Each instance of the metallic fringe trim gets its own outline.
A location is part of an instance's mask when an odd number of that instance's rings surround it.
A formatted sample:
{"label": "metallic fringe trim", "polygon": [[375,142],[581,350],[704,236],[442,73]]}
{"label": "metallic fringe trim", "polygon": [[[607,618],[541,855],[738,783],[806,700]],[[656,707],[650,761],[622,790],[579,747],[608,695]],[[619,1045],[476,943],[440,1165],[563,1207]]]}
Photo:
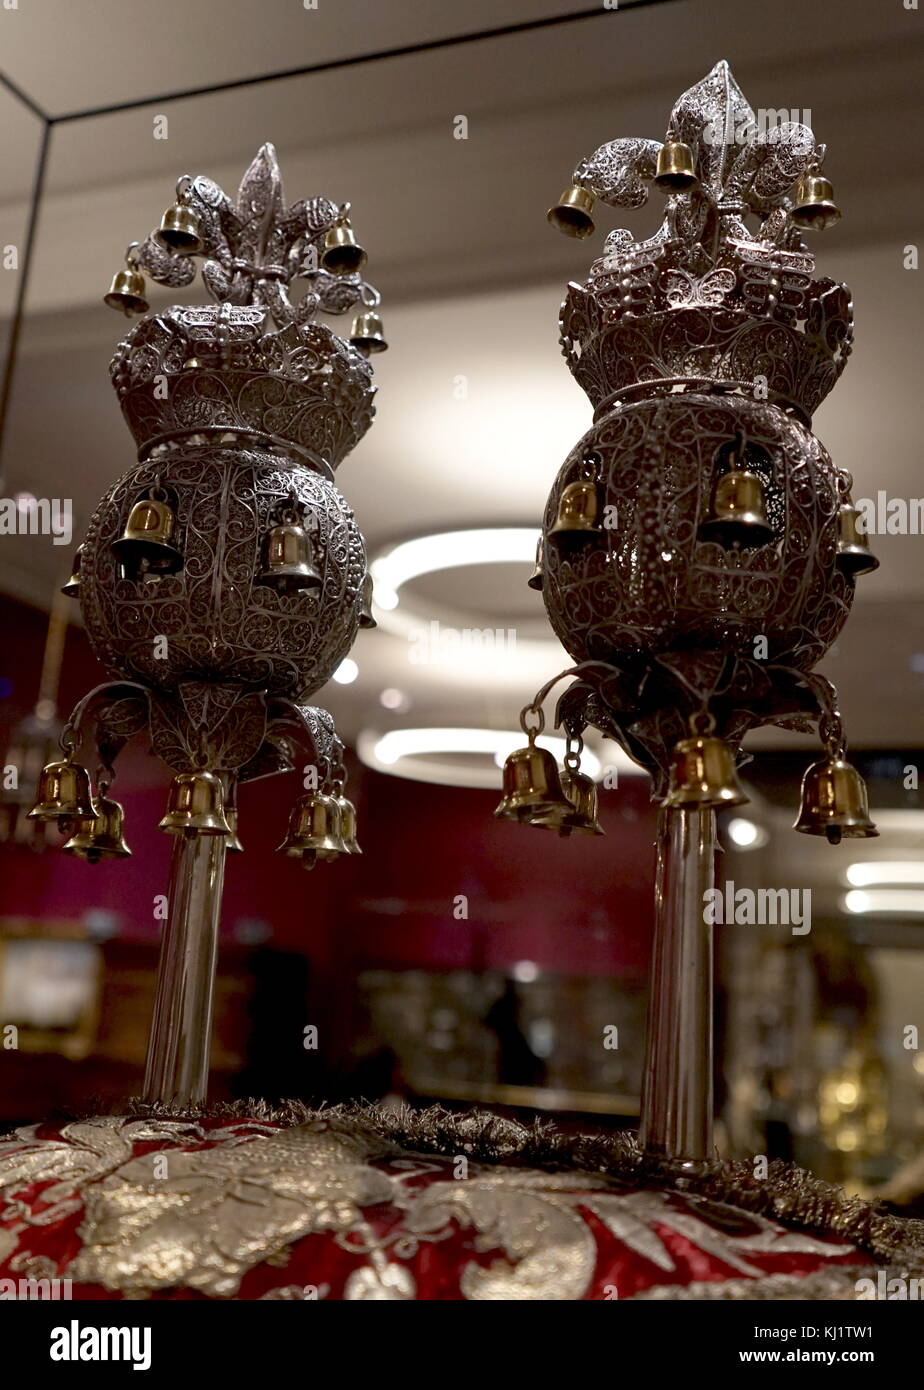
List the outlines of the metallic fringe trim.
{"label": "metallic fringe trim", "polygon": [[[260,1100],[243,1100],[188,1110],[132,1101],[119,1111],[132,1117],[241,1120],[287,1125],[319,1122],[341,1132],[372,1134],[402,1150],[448,1156],[463,1154],[472,1161],[561,1171],[571,1169],[607,1176],[615,1183],[635,1188],[670,1188],[704,1197],[776,1220],[787,1227],[841,1238],[867,1253],[894,1277],[924,1277],[924,1221],[893,1215],[879,1202],[845,1196],[843,1191],[786,1162],[773,1159],[766,1178],[756,1178],[749,1163],[718,1159],[694,1169],[643,1153],[633,1133],[575,1134],[561,1132],[550,1122],[538,1120],[528,1125],[485,1111],[454,1112],[437,1105],[418,1110],[355,1102],[313,1108],[295,1099],[277,1107]],[[871,1271],[850,1271],[853,1280]],[[789,1296],[781,1284],[780,1298]]]}

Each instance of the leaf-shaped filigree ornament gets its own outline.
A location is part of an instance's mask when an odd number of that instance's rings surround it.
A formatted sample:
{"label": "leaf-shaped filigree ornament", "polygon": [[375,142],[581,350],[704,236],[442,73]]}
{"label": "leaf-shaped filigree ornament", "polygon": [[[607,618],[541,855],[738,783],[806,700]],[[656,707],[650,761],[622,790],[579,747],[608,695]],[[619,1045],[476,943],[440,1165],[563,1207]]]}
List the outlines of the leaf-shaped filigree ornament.
{"label": "leaf-shaped filigree ornament", "polygon": [[601,145],[593,155],[579,163],[575,171],[576,181],[590,189],[596,198],[610,205],[631,208],[641,207],[647,201],[650,183],[655,174],[660,142],[642,138],[621,138]]}
{"label": "leaf-shaped filigree ornament", "polygon": [[140,268],[158,283],[170,288],[183,288],[191,283],[196,277],[196,264],[193,258],[173,255],[166,251],[151,234],[137,249],[137,262]]}
{"label": "leaf-shaped filigree ornament", "polygon": [[[300,200],[287,208],[275,148],[264,143],[244,175],[234,203],[213,181],[202,176],[181,180],[183,198],[198,222],[203,255],[202,278],[211,295],[222,304],[265,306],[278,327],[309,323],[319,311],[334,314],[345,313],[362,299],[377,300],[377,293],[356,274],[336,276],[320,267],[324,238],[342,211],[335,202],[321,196]],[[157,282],[177,289],[192,283],[197,265],[194,257],[174,255],[163,248],[153,233],[135,252],[140,267]],[[307,293],[293,301],[288,290],[292,280],[307,279]]]}
{"label": "leaf-shaped filigree ornament", "polygon": [[745,199],[754,210],[768,212],[777,207],[799,177],[818,162],[818,150],[813,133],[809,127],[801,123],[785,122],[764,132],[755,132],[736,156],[725,189],[725,197]]}
{"label": "leaf-shaped filigree ornament", "polygon": [[728,151],[734,147],[736,132],[757,128],[754,113],[734,78],[726,61],[721,59],[706,77],[689,89],[678,99],[672,111],[668,133],[670,139],[683,141],[691,147],[700,181],[709,186],[715,198],[721,195],[729,156]]}

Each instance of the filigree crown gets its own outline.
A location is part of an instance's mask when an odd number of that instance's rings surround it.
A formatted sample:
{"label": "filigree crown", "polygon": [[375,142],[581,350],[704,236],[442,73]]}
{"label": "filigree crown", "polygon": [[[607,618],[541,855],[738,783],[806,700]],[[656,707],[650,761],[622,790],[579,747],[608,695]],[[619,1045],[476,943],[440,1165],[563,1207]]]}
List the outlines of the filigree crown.
{"label": "filigree crown", "polygon": [[[687,191],[670,193],[662,224],[651,238],[639,241],[626,229],[612,230],[585,283],[569,285],[561,315],[561,342],[570,369],[596,407],[637,396],[710,384],[775,401],[807,420],[842,372],[852,344],[852,305],[847,287],[827,278],[813,279],[814,257],[804,245],[794,211],[793,187],[802,177],[820,172],[825,152],[807,125],[786,119],[771,125],[757,120],[724,60],[674,104],[666,141],[685,143],[692,155],[696,179]],[[613,207],[637,208],[647,201],[662,144],[654,140],[631,138],[608,142],[576,166],[574,183]]]}
{"label": "filigree crown", "polygon": [[[126,419],[142,455],[196,437],[245,436],[290,450],[329,475],[371,425],[374,390],[371,367],[363,353],[315,319],[318,313],[340,314],[359,304],[376,305],[379,294],[356,273],[333,274],[322,266],[324,238],[349,209],[321,196],[286,205],[275,149],[265,143],[247,171],[234,201],[205,176],[180,179],[182,203],[198,220],[203,281],[217,303],[195,306],[174,306],[144,319],[118,345],[109,370]],[[128,262],[164,285],[179,289],[193,282],[197,267],[192,255],[172,254],[153,235],[129,248]],[[296,279],[307,283],[305,295],[293,302],[289,289]]]}

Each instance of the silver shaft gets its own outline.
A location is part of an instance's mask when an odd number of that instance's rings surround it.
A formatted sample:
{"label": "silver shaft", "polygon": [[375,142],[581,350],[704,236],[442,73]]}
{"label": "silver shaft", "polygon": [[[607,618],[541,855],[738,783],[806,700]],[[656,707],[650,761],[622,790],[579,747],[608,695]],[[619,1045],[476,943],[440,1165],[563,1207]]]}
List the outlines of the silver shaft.
{"label": "silver shaft", "polygon": [[649,1001],[639,1140],[645,1151],[660,1156],[701,1161],[713,1157],[713,972],[712,927],[704,922],[704,893],[714,886],[715,813],[712,809],[661,808],[657,836],[656,916]]}
{"label": "silver shaft", "polygon": [[168,917],[161,946],[154,1009],[148,1045],[144,1099],[177,1106],[204,1104],[207,1090],[214,987],[226,845],[223,835],[198,835],[191,837],[175,836],[170,875]]}

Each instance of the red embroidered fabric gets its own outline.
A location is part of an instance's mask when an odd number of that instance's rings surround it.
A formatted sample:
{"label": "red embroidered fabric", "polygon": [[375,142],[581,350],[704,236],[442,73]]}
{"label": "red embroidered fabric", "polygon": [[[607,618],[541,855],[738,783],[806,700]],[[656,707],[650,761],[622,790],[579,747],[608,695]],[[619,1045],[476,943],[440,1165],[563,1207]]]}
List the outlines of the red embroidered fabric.
{"label": "red embroidered fabric", "polygon": [[868,1259],[843,1239],[798,1231],[726,1204],[674,1189],[634,1188],[600,1174],[547,1171],[408,1152],[361,1127],[313,1120],[302,1124],[99,1117],[59,1126],[50,1123],[24,1128],[0,1143],[0,1297],[23,1297],[20,1280],[65,1280],[49,1290],[78,1299],[138,1298],[536,1300],[775,1296],[802,1280],[808,1296],[827,1282],[845,1289]]}

